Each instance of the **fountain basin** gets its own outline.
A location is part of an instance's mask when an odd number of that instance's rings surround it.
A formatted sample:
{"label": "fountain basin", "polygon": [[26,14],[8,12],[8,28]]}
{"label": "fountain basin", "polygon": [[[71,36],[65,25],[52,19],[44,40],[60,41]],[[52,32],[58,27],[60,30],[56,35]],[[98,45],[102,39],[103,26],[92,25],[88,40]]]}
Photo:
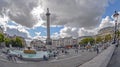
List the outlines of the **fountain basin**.
{"label": "fountain basin", "polygon": [[23,52],[25,51],[16,50],[12,50],[14,51],[10,51],[10,54],[14,55],[21,56],[23,60],[27,60],[34,61],[43,60],[43,57],[46,56],[46,58],[49,58],[49,53],[46,51],[36,51],[36,53],[34,54],[28,54]]}

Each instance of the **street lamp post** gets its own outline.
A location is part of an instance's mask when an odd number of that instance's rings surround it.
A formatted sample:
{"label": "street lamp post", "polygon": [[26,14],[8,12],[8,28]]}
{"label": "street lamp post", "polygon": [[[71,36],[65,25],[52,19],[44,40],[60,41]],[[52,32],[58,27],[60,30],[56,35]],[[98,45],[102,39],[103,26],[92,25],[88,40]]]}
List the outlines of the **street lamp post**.
{"label": "street lamp post", "polygon": [[116,43],[116,39],[117,40],[119,44],[119,40],[117,38],[117,34],[116,36],[118,29],[118,22],[117,24],[119,14],[118,14],[116,10],[114,15],[113,15],[115,22],[115,28],[114,39],[114,43]]}

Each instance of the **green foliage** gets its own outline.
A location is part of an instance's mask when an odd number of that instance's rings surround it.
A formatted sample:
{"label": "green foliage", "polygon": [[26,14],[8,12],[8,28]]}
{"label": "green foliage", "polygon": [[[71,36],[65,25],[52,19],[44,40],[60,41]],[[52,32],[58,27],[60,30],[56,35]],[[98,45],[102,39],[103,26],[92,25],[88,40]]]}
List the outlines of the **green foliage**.
{"label": "green foliage", "polygon": [[103,41],[103,40],[101,36],[97,36],[96,39],[96,43],[99,43]]}
{"label": "green foliage", "polygon": [[16,37],[16,41],[15,39],[16,43],[16,46],[20,47],[24,47],[24,45],[22,39],[20,37]]}
{"label": "green foliage", "polygon": [[111,34],[107,34],[109,35],[105,35],[105,42],[107,42],[111,40],[112,40]]}
{"label": "green foliage", "polygon": [[14,47],[23,47],[26,46],[22,43],[24,42],[22,38],[17,36],[18,37],[12,38],[7,37],[5,38],[3,33],[0,33],[0,42],[5,42],[5,44],[8,48],[10,44]]}
{"label": "green foliage", "polygon": [[0,35],[0,42],[4,42],[4,36],[1,32]]}
{"label": "green foliage", "polygon": [[120,40],[120,31],[117,31],[117,38],[119,38]]}
{"label": "green foliage", "polygon": [[11,40],[11,43],[13,47],[18,47],[16,45],[16,41],[13,37]]}
{"label": "green foliage", "polygon": [[85,46],[90,42],[91,45],[93,45],[95,41],[94,38],[90,37],[82,39],[79,43],[81,46]]}
{"label": "green foliage", "polygon": [[4,43],[5,41],[5,43],[8,48],[11,42],[11,39],[9,38],[5,38]]}

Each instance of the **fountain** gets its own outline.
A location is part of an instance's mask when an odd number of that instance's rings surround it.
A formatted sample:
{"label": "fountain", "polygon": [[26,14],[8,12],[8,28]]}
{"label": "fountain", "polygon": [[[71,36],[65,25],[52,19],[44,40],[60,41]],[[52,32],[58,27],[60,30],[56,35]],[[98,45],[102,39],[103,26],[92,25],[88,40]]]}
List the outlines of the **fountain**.
{"label": "fountain", "polygon": [[33,48],[30,44],[30,42],[27,42],[27,48],[25,48],[23,52],[26,54],[36,54],[36,50],[34,49]]}
{"label": "fountain", "polygon": [[49,52],[45,51],[36,51],[33,47],[29,45],[31,43],[28,44],[27,42],[27,45],[25,49],[23,50],[10,50],[10,54],[19,56],[24,60],[37,61],[45,59],[44,58],[44,57],[49,58]]}
{"label": "fountain", "polygon": [[36,54],[36,51],[34,50],[29,49],[32,47],[28,47],[28,49],[23,51],[25,52],[23,53],[30,54]]}

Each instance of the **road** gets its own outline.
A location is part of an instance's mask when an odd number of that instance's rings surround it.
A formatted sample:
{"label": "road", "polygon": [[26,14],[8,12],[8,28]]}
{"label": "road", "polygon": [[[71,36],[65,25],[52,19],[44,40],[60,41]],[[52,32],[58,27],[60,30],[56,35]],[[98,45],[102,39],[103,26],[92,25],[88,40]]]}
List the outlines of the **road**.
{"label": "road", "polygon": [[91,52],[85,51],[87,52],[82,52],[79,54],[78,55],[66,58],[57,60],[53,61],[55,60],[50,61],[46,61],[36,62],[20,63],[16,63],[3,61],[0,61],[0,67],[75,67],[80,65],[90,60],[96,56],[97,55],[96,52]]}
{"label": "road", "polygon": [[110,62],[109,62],[107,67],[120,67],[120,44],[115,50],[111,59]]}

